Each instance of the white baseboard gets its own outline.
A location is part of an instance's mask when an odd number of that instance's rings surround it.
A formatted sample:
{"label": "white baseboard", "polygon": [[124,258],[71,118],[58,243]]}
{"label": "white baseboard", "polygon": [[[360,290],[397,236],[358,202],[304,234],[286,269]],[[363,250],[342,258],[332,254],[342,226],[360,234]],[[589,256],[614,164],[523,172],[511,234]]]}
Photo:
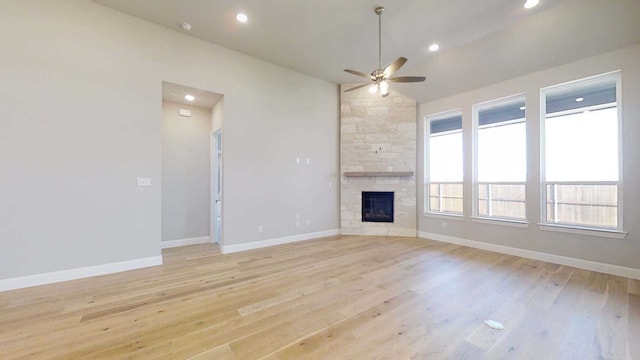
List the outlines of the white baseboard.
{"label": "white baseboard", "polygon": [[0,279],[0,292],[5,291],[53,283],[115,273],[131,270],[160,265],[163,263],[162,256],[150,257],[120,262],[85,267],[26,276],[6,279]]}
{"label": "white baseboard", "polygon": [[301,234],[290,236],[258,241],[246,243],[229,245],[222,245],[221,248],[223,254],[227,254],[237,252],[279,245],[296,242],[308,240],[337,235],[340,235],[340,228],[331,230],[309,233]]}
{"label": "white baseboard", "polygon": [[375,229],[371,231],[351,231],[342,229],[339,235],[358,236],[377,236],[400,237],[406,237],[413,238],[417,237],[417,231],[413,230],[395,230],[375,231]]}
{"label": "white baseboard", "polygon": [[598,272],[640,280],[640,269],[580,259],[559,255],[517,248],[494,244],[473,240],[426,232],[418,232],[418,237],[443,242],[455,244],[510,255],[537,260],[583,269]]}
{"label": "white baseboard", "polygon": [[181,239],[176,240],[164,241],[161,242],[161,248],[164,249],[184,246],[200,244],[210,243],[212,239],[208,236],[204,236],[202,237],[197,237]]}

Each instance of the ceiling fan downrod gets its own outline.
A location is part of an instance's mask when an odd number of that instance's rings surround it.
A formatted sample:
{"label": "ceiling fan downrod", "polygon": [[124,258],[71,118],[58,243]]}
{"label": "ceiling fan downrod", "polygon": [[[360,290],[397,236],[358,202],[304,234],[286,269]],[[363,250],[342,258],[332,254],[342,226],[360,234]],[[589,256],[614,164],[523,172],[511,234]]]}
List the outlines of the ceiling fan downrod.
{"label": "ceiling fan downrod", "polygon": [[381,64],[381,19],[385,9],[383,9],[385,8],[380,6],[375,9],[375,13],[378,15],[379,21],[379,40],[378,63],[378,69],[381,69],[382,65]]}

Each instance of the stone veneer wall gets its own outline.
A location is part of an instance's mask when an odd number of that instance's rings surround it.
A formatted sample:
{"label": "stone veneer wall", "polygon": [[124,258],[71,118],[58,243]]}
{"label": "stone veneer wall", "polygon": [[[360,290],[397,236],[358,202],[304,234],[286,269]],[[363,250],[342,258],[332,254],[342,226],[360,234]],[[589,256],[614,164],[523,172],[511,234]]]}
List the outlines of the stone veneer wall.
{"label": "stone veneer wall", "polygon": [[[369,94],[366,87],[352,92],[342,92],[353,85],[342,85],[341,90],[341,147],[340,156],[341,188],[341,233],[348,235],[370,235],[417,236],[416,213],[417,209],[416,192],[416,155],[417,137],[416,128],[417,106],[415,101],[392,90],[386,98]],[[361,191],[391,191],[395,192],[394,207],[394,223],[361,222]],[[413,171],[415,176],[407,177],[345,177],[343,173],[352,171]]]}

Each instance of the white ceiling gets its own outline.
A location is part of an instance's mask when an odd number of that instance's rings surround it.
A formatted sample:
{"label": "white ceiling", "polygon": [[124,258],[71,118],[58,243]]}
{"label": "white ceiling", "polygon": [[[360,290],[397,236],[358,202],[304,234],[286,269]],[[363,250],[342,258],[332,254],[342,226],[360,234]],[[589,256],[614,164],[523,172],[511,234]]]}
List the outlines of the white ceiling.
{"label": "white ceiling", "polygon": [[[342,72],[346,67],[369,73],[377,67],[377,15],[373,12],[376,6],[386,7],[382,22],[382,62],[387,63],[402,55],[410,60],[397,74],[427,76],[427,82],[415,84],[392,84],[395,88],[421,102],[429,101],[640,42],[640,0],[540,0],[540,6],[530,10],[523,9],[524,0],[218,0],[93,0],[100,4],[184,32],[180,27],[181,22],[189,22],[193,28],[188,34],[334,83],[355,83],[361,81],[358,77]],[[235,13],[244,11],[249,17],[248,23],[240,24],[235,21]],[[442,46],[438,53],[430,53],[426,48],[434,41]]]}
{"label": "white ceiling", "polygon": [[[212,109],[215,105],[222,97],[222,95],[215,93],[168,82],[162,82],[162,100],[181,104],[209,109]],[[196,98],[192,102],[185,99],[186,94],[194,96]]]}

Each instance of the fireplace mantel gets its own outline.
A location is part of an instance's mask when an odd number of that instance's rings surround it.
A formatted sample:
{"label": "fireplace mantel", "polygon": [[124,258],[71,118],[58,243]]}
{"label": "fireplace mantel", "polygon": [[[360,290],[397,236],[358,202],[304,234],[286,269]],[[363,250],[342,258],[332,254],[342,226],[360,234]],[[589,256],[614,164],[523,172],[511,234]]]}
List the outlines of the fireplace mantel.
{"label": "fireplace mantel", "polygon": [[386,171],[374,172],[359,171],[355,172],[344,172],[344,177],[413,177],[415,173],[412,171]]}

